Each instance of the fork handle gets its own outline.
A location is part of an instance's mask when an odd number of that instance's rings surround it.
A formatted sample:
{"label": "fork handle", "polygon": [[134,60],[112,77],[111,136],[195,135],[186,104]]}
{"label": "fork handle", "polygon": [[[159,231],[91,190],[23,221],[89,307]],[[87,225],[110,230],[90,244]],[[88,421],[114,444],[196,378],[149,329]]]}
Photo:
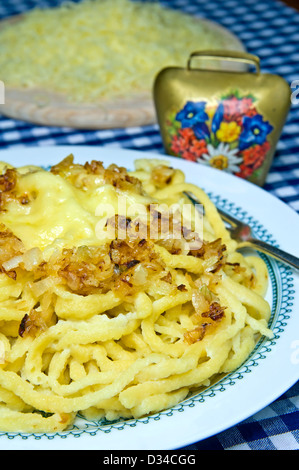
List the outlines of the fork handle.
{"label": "fork handle", "polygon": [[299,258],[284,251],[278,248],[268,244],[261,240],[255,239],[251,239],[246,243],[247,247],[249,245],[259,251],[271,256],[280,261],[288,265],[297,270],[299,270]]}

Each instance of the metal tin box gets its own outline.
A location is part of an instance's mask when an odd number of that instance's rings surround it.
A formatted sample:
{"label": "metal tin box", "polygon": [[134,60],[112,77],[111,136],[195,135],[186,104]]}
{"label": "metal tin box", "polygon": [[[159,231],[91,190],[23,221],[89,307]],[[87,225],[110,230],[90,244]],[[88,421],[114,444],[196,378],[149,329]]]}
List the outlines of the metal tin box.
{"label": "metal tin box", "polygon": [[[158,74],[154,83],[153,94],[157,117],[166,153],[172,155],[227,171],[261,186],[264,184],[268,172],[291,104],[291,91],[287,82],[280,76],[260,72],[260,63],[259,58],[251,54],[241,52],[213,51],[192,52],[188,60],[186,68],[174,67],[167,67]],[[213,68],[213,61],[221,61],[222,70]],[[192,62],[198,59],[202,62],[198,68],[192,66]],[[250,66],[254,66],[254,71],[250,70]],[[229,63],[234,64],[230,70]]]}

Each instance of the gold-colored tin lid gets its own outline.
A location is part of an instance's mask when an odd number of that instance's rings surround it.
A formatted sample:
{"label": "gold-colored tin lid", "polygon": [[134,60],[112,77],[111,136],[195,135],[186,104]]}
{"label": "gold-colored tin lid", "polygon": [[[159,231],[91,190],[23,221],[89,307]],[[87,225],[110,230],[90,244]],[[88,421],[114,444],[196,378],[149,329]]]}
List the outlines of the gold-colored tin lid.
{"label": "gold-colored tin lid", "polygon": [[[154,82],[153,93],[158,122],[166,153],[227,171],[261,186],[263,185],[272,162],[273,156],[291,105],[291,91],[287,82],[281,76],[260,72],[260,58],[249,53],[221,51],[195,51],[189,56],[186,68],[176,67],[168,67],[160,71]],[[220,61],[221,70],[213,68],[215,61]],[[194,67],[194,60],[201,61]]]}

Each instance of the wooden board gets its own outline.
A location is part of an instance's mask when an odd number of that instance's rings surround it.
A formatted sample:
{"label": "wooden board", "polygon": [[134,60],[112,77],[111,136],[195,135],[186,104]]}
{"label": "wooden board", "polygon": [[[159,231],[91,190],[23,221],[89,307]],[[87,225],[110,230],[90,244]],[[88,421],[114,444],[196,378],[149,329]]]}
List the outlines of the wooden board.
{"label": "wooden board", "polygon": [[6,87],[5,92],[5,104],[0,106],[0,112],[9,117],[47,126],[53,126],[68,127],[80,129],[101,129],[118,128],[151,124],[155,122],[155,112],[153,102],[150,95],[142,94],[137,94],[133,97],[114,100],[104,100],[98,103],[92,104],[75,104],[67,101],[67,97],[62,95],[49,92],[45,90],[29,89],[19,90]]}
{"label": "wooden board", "polygon": [[[94,103],[84,103],[76,104],[69,101],[67,96],[40,89],[20,89],[12,88],[5,84],[5,103],[0,106],[0,112],[4,115],[14,119],[18,119],[40,125],[66,127],[81,129],[108,129],[147,125],[156,123],[156,114],[151,92],[137,93],[133,96],[115,99],[109,99]],[[198,20],[204,23],[223,40],[223,49],[230,50],[245,51],[244,47],[238,38],[226,29],[216,23],[205,20]],[[20,19],[14,17],[12,23]],[[4,20],[2,24],[6,23],[11,20]],[[186,64],[188,57],[188,53],[186,53]]]}

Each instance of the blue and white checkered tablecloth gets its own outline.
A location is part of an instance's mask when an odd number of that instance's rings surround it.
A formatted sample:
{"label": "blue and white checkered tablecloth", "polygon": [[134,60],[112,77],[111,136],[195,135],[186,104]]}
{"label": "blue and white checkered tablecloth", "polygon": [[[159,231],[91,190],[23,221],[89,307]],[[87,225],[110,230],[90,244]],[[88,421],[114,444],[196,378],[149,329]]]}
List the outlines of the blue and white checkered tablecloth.
{"label": "blue and white checkered tablecloth", "polygon": [[[261,57],[261,71],[279,74],[284,77],[291,86],[299,77],[299,13],[277,0],[199,0],[160,0],[164,5],[218,22],[235,34],[244,44],[248,51]],[[299,450],[299,382],[276,401],[255,415],[235,426],[219,434],[185,448],[199,450],[253,449],[258,450]],[[84,145],[111,146],[163,153],[162,141],[157,125],[109,130],[78,130],[67,128],[40,126],[0,116],[0,149],[13,148],[26,145],[44,146],[55,145]],[[299,213],[299,93],[297,102],[293,104],[279,142],[273,163],[264,188]],[[0,0],[0,19],[24,12],[36,6],[46,7],[59,5],[62,0]]]}

